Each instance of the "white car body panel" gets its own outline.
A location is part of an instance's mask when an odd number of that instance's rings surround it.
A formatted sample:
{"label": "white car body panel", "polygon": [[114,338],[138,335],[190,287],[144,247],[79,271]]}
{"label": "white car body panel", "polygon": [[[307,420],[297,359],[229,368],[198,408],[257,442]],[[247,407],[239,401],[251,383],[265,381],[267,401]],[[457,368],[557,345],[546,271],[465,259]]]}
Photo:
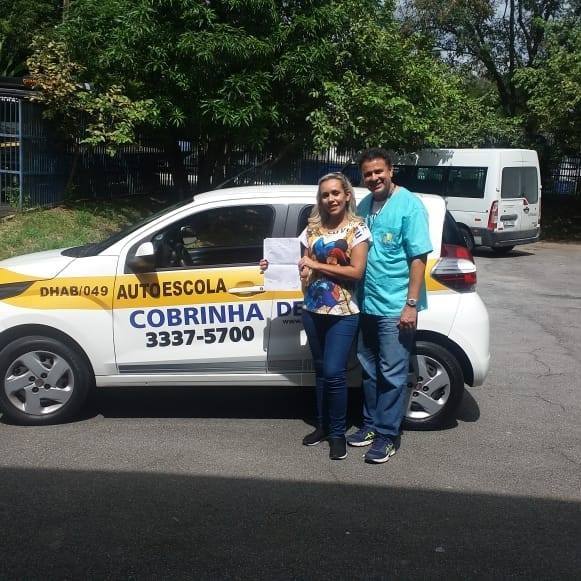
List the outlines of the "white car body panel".
{"label": "white car body panel", "polygon": [[53,278],[57,275],[72,262],[76,259],[74,258],[61,255],[62,249],[33,253],[6,259],[0,262],[0,268],[12,271],[32,278],[45,279]]}
{"label": "white car body panel", "polygon": [[[301,293],[267,293],[256,289],[248,297],[229,292],[239,284],[260,286],[262,277],[257,266],[165,270],[138,276],[126,270],[126,260],[135,245],[194,212],[243,204],[282,206],[313,204],[316,186],[261,186],[221,190],[199,195],[190,203],[170,211],[126,236],[97,255],[77,258],[63,256],[59,250],[12,258],[0,263],[0,288],[14,280],[51,280],[35,284],[23,294],[0,300],[0,333],[24,325],[42,325],[67,335],[77,343],[91,362],[98,386],[137,385],[312,385],[312,361],[300,319]],[[433,290],[428,289],[428,309],[419,313],[418,332],[427,331],[455,342],[464,351],[473,368],[475,385],[482,384],[488,369],[488,317],[485,307],[475,292],[463,293],[454,292],[434,282]],[[162,284],[179,276],[197,280],[208,279],[207,289],[223,278],[225,288],[219,292],[195,293],[190,297],[169,295],[156,303],[150,296],[132,298],[125,295],[140,284]],[[429,269],[439,260],[445,209],[445,202],[438,196],[420,195],[428,210],[433,251],[428,258]],[[227,310],[252,305],[262,314],[241,322],[233,314],[225,324],[202,320],[201,307],[223,305]],[[252,328],[253,339],[207,343],[202,339],[206,329],[232,325],[232,318],[235,325]],[[158,348],[162,332],[181,339],[182,343]],[[187,325],[184,319],[187,308],[198,308],[198,320],[192,313]],[[147,333],[155,333],[156,348],[147,348]],[[355,194],[360,201],[368,192],[358,188]],[[183,343],[186,337],[192,339],[191,346]]]}
{"label": "white car body panel", "polygon": [[474,375],[473,385],[478,386],[482,385],[487,375],[490,364],[490,352],[489,348],[490,334],[489,316],[484,304],[477,293],[465,293],[460,296],[459,307],[448,337],[452,341],[461,347],[471,363]]}

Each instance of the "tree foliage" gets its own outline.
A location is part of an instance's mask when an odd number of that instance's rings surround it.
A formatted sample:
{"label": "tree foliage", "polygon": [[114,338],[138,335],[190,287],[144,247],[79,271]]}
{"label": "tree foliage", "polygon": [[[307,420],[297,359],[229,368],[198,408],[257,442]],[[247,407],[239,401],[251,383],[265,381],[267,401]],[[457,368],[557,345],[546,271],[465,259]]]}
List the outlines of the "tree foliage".
{"label": "tree foliage", "polygon": [[556,145],[563,153],[578,154],[581,149],[581,19],[571,18],[551,25],[547,31],[542,57],[542,65],[535,67],[527,67],[518,71],[515,80],[518,86],[525,90],[528,96],[527,105],[540,131],[549,136],[551,143]]}
{"label": "tree foliage", "polygon": [[187,178],[180,171],[178,140],[186,136],[201,146],[205,154],[198,177],[203,187],[218,180],[220,163],[235,147],[268,147],[282,150],[290,144],[313,145],[321,149],[332,146],[360,148],[372,144],[398,149],[435,145],[466,145],[512,143],[517,138],[518,124],[499,115],[487,97],[471,93],[461,78],[435,59],[424,37],[407,32],[393,18],[393,2],[379,0],[126,0],[76,0],[70,3],[63,22],[38,38],[30,62],[32,79],[51,115],[74,127],[83,113],[88,119],[88,143],[105,143],[111,150],[133,138],[137,127],[152,128],[165,137],[176,184],[187,190]]}
{"label": "tree foliage", "polygon": [[86,135],[80,142],[92,145],[104,145],[106,150],[111,154],[115,152],[118,146],[134,142],[136,128],[147,121],[153,123],[157,112],[151,100],[132,100],[124,94],[119,86],[111,85],[98,92],[93,91],[89,83],[79,84],[78,79],[84,73],[84,67],[69,58],[66,46],[61,42],[51,40],[39,47],[36,41],[37,49],[29,60],[28,65],[37,93],[32,99],[43,103],[46,108],[46,116],[50,118],[58,118],[65,133],[72,138],[78,137],[80,127],[86,126]]}
{"label": "tree foliage", "polygon": [[543,47],[546,25],[565,15],[572,5],[564,0],[451,0],[445,3],[438,0],[408,0],[404,20],[408,28],[419,28],[430,36],[436,48],[441,51],[445,59],[456,65],[470,65],[475,74],[484,76],[494,83],[504,113],[511,116],[522,113],[526,98],[516,85],[515,72],[522,67],[532,68],[536,66]]}
{"label": "tree foliage", "polygon": [[26,65],[26,60],[31,54],[30,46],[34,37],[40,32],[55,25],[62,17],[62,0],[5,0],[0,3],[0,76],[11,77],[21,76],[27,72]]}

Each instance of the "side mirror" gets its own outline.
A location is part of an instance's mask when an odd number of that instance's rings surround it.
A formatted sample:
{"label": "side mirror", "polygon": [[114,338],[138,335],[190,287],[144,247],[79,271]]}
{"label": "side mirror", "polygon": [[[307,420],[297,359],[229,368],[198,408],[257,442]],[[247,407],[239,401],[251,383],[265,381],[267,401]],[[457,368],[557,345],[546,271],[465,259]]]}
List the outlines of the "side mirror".
{"label": "side mirror", "polygon": [[153,272],[155,269],[155,250],[153,244],[150,242],[143,242],[136,250],[134,255],[127,258],[127,265],[130,270],[134,272]]}
{"label": "side mirror", "polygon": [[192,228],[189,226],[184,226],[180,228],[180,236],[181,238],[183,243],[187,245],[189,244],[193,244],[196,240],[196,238]]}

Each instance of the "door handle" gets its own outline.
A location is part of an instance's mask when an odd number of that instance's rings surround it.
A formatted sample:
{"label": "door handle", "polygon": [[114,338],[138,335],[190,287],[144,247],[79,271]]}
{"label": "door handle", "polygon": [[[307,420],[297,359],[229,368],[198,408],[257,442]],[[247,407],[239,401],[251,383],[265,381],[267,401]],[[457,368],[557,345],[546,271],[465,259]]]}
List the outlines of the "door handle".
{"label": "door handle", "polygon": [[226,290],[228,293],[238,295],[248,295],[253,294],[264,293],[265,291],[264,286],[247,286],[243,287],[234,287]]}
{"label": "door handle", "polygon": [[530,209],[528,206],[526,206],[523,208],[523,212],[527,214],[529,213]]}

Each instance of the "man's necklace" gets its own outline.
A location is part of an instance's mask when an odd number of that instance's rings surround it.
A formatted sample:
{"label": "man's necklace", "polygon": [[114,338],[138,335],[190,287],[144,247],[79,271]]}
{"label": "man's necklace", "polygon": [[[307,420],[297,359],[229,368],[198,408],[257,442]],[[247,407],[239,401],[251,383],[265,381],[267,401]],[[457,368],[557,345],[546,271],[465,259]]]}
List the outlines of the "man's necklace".
{"label": "man's necklace", "polygon": [[367,224],[369,228],[374,220],[384,207],[390,200],[395,190],[395,186],[393,186],[388,195],[382,200],[375,200],[375,197],[373,200],[371,211],[368,217]]}

